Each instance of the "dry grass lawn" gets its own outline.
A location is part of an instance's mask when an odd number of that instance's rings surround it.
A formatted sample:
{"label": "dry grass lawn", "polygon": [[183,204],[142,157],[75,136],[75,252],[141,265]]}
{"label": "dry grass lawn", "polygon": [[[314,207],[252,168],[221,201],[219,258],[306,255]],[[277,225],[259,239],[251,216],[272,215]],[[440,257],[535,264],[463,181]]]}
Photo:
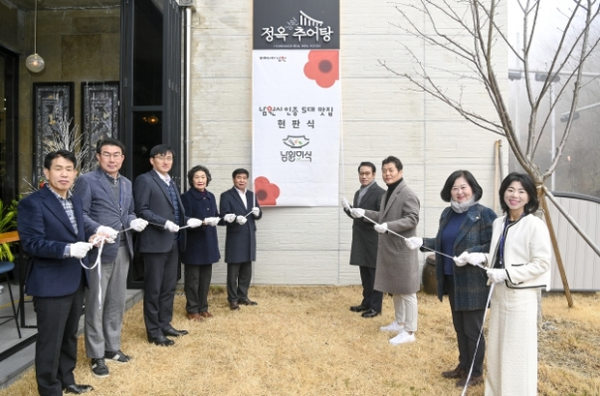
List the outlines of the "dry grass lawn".
{"label": "dry grass lawn", "polygon": [[[190,335],[176,339],[176,346],[167,348],[147,344],[142,316],[142,303],[138,304],[126,313],[123,335],[123,350],[135,357],[128,365],[108,364],[112,374],[103,380],[92,377],[84,351],[83,338],[79,344],[79,360],[75,375],[78,383],[92,384],[96,389],[91,395],[162,395],[166,396],[209,395],[235,396],[254,395],[371,395],[461,395],[461,389],[455,388],[454,381],[441,378],[440,372],[455,367],[457,359],[457,351],[448,302],[440,303],[435,296],[419,293],[419,329],[416,343],[392,347],[387,341],[392,336],[377,329],[393,320],[392,298],[385,297],[383,315],[372,319],[364,319],[349,310],[349,306],[360,302],[360,286],[346,287],[251,287],[251,297],[260,304],[255,307],[241,307],[240,311],[229,311],[223,288],[213,287],[209,300],[214,317],[202,323],[191,323],[184,316],[185,297],[180,294],[176,297],[174,327],[190,330]],[[575,308],[568,308],[563,294],[546,296],[543,300],[545,327],[540,333],[539,395],[600,395],[600,294],[574,294]],[[31,369],[18,383],[0,392],[0,396],[36,395],[34,373]],[[483,384],[469,389],[469,395],[483,395]]]}

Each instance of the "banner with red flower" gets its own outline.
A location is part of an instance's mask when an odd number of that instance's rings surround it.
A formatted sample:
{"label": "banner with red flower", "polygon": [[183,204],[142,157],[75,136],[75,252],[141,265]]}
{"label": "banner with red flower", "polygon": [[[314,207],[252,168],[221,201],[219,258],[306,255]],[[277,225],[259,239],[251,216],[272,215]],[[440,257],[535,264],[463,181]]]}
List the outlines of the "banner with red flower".
{"label": "banner with red flower", "polygon": [[255,0],[254,9],[253,93],[252,104],[253,136],[253,171],[256,196],[262,206],[338,206],[339,147],[341,115],[341,88],[339,72],[339,2],[325,2],[314,0]]}

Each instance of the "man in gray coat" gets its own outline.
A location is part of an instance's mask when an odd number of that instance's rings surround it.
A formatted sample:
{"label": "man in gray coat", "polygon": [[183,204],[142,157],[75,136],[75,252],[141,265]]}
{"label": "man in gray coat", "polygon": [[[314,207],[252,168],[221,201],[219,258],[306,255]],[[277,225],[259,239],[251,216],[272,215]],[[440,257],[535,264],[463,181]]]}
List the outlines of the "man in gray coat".
{"label": "man in gray coat", "polygon": [[[351,306],[350,310],[354,312],[363,312],[362,317],[371,318],[381,314],[383,293],[374,289],[376,266],[378,234],[373,228],[372,223],[364,219],[353,219],[352,234],[352,242],[350,260],[350,265],[358,265],[363,289],[363,300],[359,305]],[[361,187],[354,195],[353,202],[353,207],[376,211],[380,211],[381,197],[386,191],[375,183],[376,167],[372,162],[361,162],[358,168],[359,180]],[[343,207],[346,214],[352,218],[349,207]]]}
{"label": "man in gray coat", "polygon": [[[393,295],[395,314],[395,321],[389,325],[381,328],[382,331],[398,332],[398,335],[390,340],[391,345],[396,345],[415,341],[414,333],[417,329],[417,323],[418,317],[416,292],[420,289],[418,258],[417,252],[409,249],[404,242],[404,238],[408,238],[416,235],[416,229],[419,219],[420,204],[416,195],[406,184],[403,179],[403,167],[401,161],[396,157],[390,156],[382,161],[382,177],[388,188],[386,193],[382,198],[380,211],[367,210],[356,208],[351,210],[353,217],[358,218],[365,216],[377,222],[374,227],[379,234],[375,284],[374,289]],[[388,230],[400,235],[390,234]]]}
{"label": "man in gray coat", "polygon": [[[126,289],[126,282],[130,260],[133,256],[133,245],[131,233],[123,230],[130,228],[140,233],[147,225],[146,221],[135,217],[131,181],[119,174],[124,158],[125,146],[118,140],[111,138],[98,141],[96,148],[96,158],[99,165],[96,170],[85,174],[77,179],[73,193],[81,198],[83,205],[83,218],[86,233],[106,232],[114,241],[104,245],[98,266],[89,271],[89,287],[86,291],[85,324],[85,341],[87,358],[91,358],[91,368],[93,375],[100,378],[108,376],[109,372],[104,359],[126,364],[131,358],[121,351],[121,332],[125,307]],[[98,250],[93,250],[90,254],[90,263],[94,263],[97,259]]]}

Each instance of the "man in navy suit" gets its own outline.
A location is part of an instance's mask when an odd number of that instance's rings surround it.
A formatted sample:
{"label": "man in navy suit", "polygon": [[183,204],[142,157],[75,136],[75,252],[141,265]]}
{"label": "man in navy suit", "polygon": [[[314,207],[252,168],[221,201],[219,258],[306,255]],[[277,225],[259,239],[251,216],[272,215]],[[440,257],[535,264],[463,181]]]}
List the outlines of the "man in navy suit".
{"label": "man in navy suit", "polygon": [[73,372],[76,366],[78,325],[82,310],[84,291],[87,282],[85,272],[80,263],[80,259],[87,263],[85,258],[92,245],[86,241],[81,200],[69,192],[76,176],[76,158],[70,151],[60,150],[48,154],[44,161],[44,174],[47,181],[46,186],[19,201],[17,226],[22,248],[30,257],[30,265],[25,285],[27,294],[32,296],[37,319],[38,330],[35,359],[36,377],[40,396],[60,396],[64,393],[81,394],[92,390],[92,386],[75,384]]}
{"label": "man in navy suit", "polygon": [[[114,243],[104,245],[99,266],[89,271],[89,287],[86,293],[85,322],[85,336],[86,354],[91,360],[91,369],[94,376],[101,378],[110,375],[105,360],[123,363],[129,362],[130,357],[121,351],[121,334],[126,298],[126,282],[130,260],[133,256],[133,241],[129,231],[123,231],[130,228],[140,233],[147,226],[147,221],[135,217],[131,182],[125,177],[119,174],[124,158],[125,147],[119,140],[109,138],[97,141],[96,156],[99,166],[96,170],[80,176],[75,183],[74,194],[82,199],[85,231],[89,233],[104,232],[110,235]],[[97,252],[93,251],[89,257],[91,262],[97,261]]]}
{"label": "man in navy suit", "polygon": [[239,310],[239,304],[246,305],[258,305],[247,297],[252,275],[252,261],[256,261],[256,229],[255,220],[262,218],[262,213],[253,193],[246,189],[249,173],[246,169],[240,168],[233,171],[232,175],[234,186],[220,195],[220,211],[227,223],[225,254],[225,261],[227,265],[227,288],[228,300],[231,310]]}
{"label": "man in navy suit", "polygon": [[179,263],[178,250],[185,250],[186,240],[185,230],[179,231],[180,226],[186,224],[192,228],[200,227],[203,221],[193,218],[186,218],[178,189],[169,175],[174,159],[174,152],[169,146],[162,144],[153,147],[150,152],[150,159],[153,169],[137,177],[134,184],[134,194],[136,215],[148,221],[149,225],[139,236],[137,243],[139,251],[143,254],[144,268],[144,319],[149,343],[161,346],[172,346],[175,342],[165,336],[178,337],[189,333],[185,330],[177,330],[172,327],[173,305],[177,279],[177,270]]}

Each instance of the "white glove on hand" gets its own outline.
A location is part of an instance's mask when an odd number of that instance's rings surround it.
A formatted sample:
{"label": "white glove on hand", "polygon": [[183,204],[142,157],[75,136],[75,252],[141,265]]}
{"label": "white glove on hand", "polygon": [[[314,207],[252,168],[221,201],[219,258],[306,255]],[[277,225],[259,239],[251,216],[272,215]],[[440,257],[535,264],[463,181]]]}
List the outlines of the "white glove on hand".
{"label": "white glove on hand", "polygon": [[200,220],[196,218],[191,218],[187,221],[187,225],[191,228],[195,228],[199,227],[203,224],[202,220]]}
{"label": "white glove on hand", "polygon": [[173,233],[177,233],[179,230],[179,226],[174,223],[171,221],[167,220],[164,226],[164,228],[168,231]]}
{"label": "white glove on hand", "polygon": [[493,283],[499,283],[505,281],[508,277],[505,269],[496,268],[492,268],[487,270],[488,281],[487,284],[490,285]]}
{"label": "white glove on hand", "polygon": [[254,216],[254,217],[258,217],[260,213],[260,209],[257,207],[253,207],[251,211]]}
{"label": "white glove on hand", "polygon": [[140,218],[136,218],[138,219],[135,219],[130,222],[130,226],[133,230],[137,232],[141,232],[145,229],[148,224],[149,223],[145,220]]}
{"label": "white glove on hand", "polygon": [[458,267],[462,267],[466,265],[468,263],[467,258],[469,254],[470,253],[466,251],[457,257],[455,256],[453,259],[455,263]]}
{"label": "white glove on hand", "polygon": [[405,243],[410,250],[414,250],[420,248],[423,244],[423,238],[419,237],[412,237],[404,239]]}
{"label": "white glove on hand", "polygon": [[118,236],[119,232],[110,227],[104,226],[99,226],[97,230],[96,229],[96,234],[105,234],[107,237],[106,242],[109,243],[114,243],[116,239]]}
{"label": "white glove on hand", "polygon": [[93,244],[92,243],[82,242],[78,242],[70,245],[70,256],[76,258],[81,259],[85,257],[89,251],[93,248]]}
{"label": "white glove on hand", "polygon": [[204,219],[204,223],[208,226],[217,226],[220,220],[220,218],[216,217],[208,217]]}
{"label": "white glove on hand", "polygon": [[388,228],[387,223],[381,223],[383,224],[378,224],[374,225],[374,228],[377,232],[382,234],[387,232],[388,230]]}
{"label": "white glove on hand", "polygon": [[348,201],[344,196],[341,201],[342,207],[346,210],[351,210],[351,209],[350,205]]}
{"label": "white glove on hand", "polygon": [[223,218],[227,223],[231,223],[236,220],[236,215],[234,214],[225,214]]}
{"label": "white glove on hand", "polygon": [[361,208],[352,208],[350,211],[351,216],[355,218],[360,218],[364,217],[365,213],[365,210]]}
{"label": "white glove on hand", "polygon": [[484,253],[480,253],[476,252],[478,253],[469,253],[466,255],[466,259],[468,263],[476,266],[481,265],[479,264],[484,265],[487,261],[486,255]]}
{"label": "white glove on hand", "polygon": [[247,218],[243,216],[242,217],[241,215],[236,217],[236,221],[239,225],[243,225],[247,222]]}

